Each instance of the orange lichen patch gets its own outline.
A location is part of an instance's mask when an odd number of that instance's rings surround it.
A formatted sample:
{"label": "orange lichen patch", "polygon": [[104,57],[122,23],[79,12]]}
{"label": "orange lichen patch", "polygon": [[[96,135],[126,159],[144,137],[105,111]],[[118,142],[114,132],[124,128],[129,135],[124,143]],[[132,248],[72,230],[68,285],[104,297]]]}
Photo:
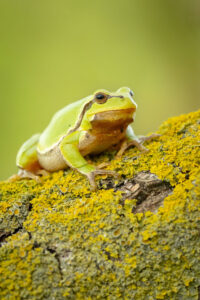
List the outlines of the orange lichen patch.
{"label": "orange lichen patch", "polygon": [[[137,206],[137,199],[127,199],[123,202],[123,191],[119,191],[117,187],[121,181],[112,179],[114,188],[109,188],[105,178],[97,177],[99,189],[95,192],[91,192],[87,179],[74,170],[59,171],[42,178],[42,183],[37,183],[32,180],[23,180],[11,183],[5,182],[0,183],[0,231],[3,235],[3,242],[0,251],[0,282],[0,299],[84,299],[197,299],[200,274],[199,270],[200,260],[200,173],[199,169],[200,155],[200,111],[170,119],[163,124],[159,131],[163,136],[144,144],[150,151],[142,154],[135,148],[127,150],[121,159],[114,159],[115,152],[107,152],[99,156],[90,158],[94,164],[98,165],[104,162],[111,162],[107,169],[114,170],[128,180],[143,170],[149,171],[173,186],[173,192],[165,198],[164,202],[157,212],[133,213],[133,207]],[[133,192],[137,189],[132,185]]]}

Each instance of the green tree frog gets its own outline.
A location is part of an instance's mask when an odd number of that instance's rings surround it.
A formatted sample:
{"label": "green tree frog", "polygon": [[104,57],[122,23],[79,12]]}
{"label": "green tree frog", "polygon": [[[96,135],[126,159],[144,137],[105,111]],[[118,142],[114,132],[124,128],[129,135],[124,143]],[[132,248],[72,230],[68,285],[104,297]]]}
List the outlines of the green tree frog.
{"label": "green tree frog", "polygon": [[84,157],[88,154],[96,154],[112,147],[118,145],[118,156],[121,156],[126,149],[133,144],[141,150],[147,150],[142,144],[145,140],[150,139],[156,136],[155,134],[147,137],[137,138],[134,133],[130,125],[134,120],[137,105],[133,99],[133,92],[127,87],[123,87],[114,92],[109,92],[106,90],[99,90],[87,97],[68,105],[56,113],[47,127],[41,134],[35,134],[21,146],[17,155],[16,163],[19,168],[19,172],[17,178],[27,177],[37,179],[39,178],[38,174],[42,174],[41,170],[51,172],[71,167],[88,177],[92,190],[96,190],[95,175],[102,174],[116,175],[115,172],[98,168],[87,162]]}

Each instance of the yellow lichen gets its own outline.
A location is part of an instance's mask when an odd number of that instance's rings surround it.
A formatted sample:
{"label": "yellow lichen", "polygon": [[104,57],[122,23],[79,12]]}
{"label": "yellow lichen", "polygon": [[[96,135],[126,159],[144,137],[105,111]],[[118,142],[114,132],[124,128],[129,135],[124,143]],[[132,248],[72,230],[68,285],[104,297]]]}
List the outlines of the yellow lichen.
{"label": "yellow lichen", "polygon": [[[148,170],[169,183],[173,186],[173,193],[166,197],[163,204],[156,213],[149,212],[133,214],[131,208],[137,204],[135,199],[127,199],[122,206],[122,192],[111,189],[100,189],[96,192],[91,192],[87,179],[74,170],[66,170],[53,173],[43,178],[41,185],[31,180],[23,180],[11,183],[7,182],[0,183],[0,229],[4,239],[0,252],[0,299],[137,299],[197,299],[198,289],[200,282],[200,240],[199,236],[200,224],[200,174],[199,170],[200,156],[200,111],[170,119],[163,124],[158,132],[162,134],[160,138],[146,143],[149,153],[141,153],[135,148],[127,150],[122,159],[114,159],[114,152],[108,152],[92,159],[96,165],[110,161],[109,169],[114,170],[129,179],[139,172]],[[101,176],[98,176],[98,184],[104,186]]]}

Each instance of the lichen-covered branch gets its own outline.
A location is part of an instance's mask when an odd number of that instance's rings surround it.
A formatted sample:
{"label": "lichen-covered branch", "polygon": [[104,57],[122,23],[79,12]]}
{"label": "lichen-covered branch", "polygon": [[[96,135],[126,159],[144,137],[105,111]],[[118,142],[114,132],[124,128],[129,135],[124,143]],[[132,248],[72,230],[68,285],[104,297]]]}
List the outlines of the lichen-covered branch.
{"label": "lichen-covered branch", "polygon": [[111,164],[106,168],[121,173],[121,180],[99,176],[97,180],[98,188],[97,192],[91,192],[86,178],[79,173],[70,169],[53,173],[43,178],[41,184],[31,180],[0,182],[0,299],[135,299],[150,299],[197,299],[200,283],[200,129],[200,111],[169,119],[164,123],[158,131],[163,136],[145,144],[150,152],[142,153],[133,148],[127,151],[121,159],[114,159],[114,152],[108,152],[98,156],[88,158],[98,165],[104,162]]}

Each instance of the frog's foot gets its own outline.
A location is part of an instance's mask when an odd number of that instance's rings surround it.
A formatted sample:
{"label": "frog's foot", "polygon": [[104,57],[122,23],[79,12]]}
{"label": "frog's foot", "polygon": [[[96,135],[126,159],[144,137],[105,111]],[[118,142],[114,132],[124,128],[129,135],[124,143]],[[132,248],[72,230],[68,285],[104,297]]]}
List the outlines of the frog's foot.
{"label": "frog's foot", "polygon": [[145,152],[149,151],[148,150],[147,148],[142,145],[142,142],[139,142],[135,140],[130,141],[126,141],[126,139],[121,145],[120,149],[117,154],[116,157],[116,158],[120,158],[123,154],[125,151],[126,150],[130,147],[133,146],[137,147],[140,151]]}
{"label": "frog's foot", "polygon": [[34,174],[34,173],[31,172],[24,169],[20,169],[18,173],[19,174],[16,174],[12,176],[9,179],[8,177],[8,181],[13,182],[19,180],[23,178],[28,178],[33,179],[37,182],[40,183],[41,181],[39,176]]}
{"label": "frog's foot", "polygon": [[143,145],[144,142],[162,136],[158,134],[153,134],[149,136],[142,136],[135,140],[130,141],[126,140],[122,143],[120,149],[115,157],[120,158],[125,151],[127,149],[132,146],[134,146],[138,148],[141,152],[148,152],[149,150],[145,147]]}
{"label": "frog's foot", "polygon": [[95,176],[98,175],[110,175],[115,177],[119,177],[120,175],[114,171],[106,170],[97,169],[93,171],[86,175],[89,181],[91,186],[91,190],[94,191],[97,189],[96,183],[95,180]]}
{"label": "frog's foot", "polygon": [[162,136],[159,134],[154,133],[149,136],[142,136],[138,137],[140,142],[140,143],[144,143],[145,141],[149,141],[149,140]]}
{"label": "frog's foot", "polygon": [[106,162],[102,162],[104,163],[99,164],[97,168],[100,169],[102,169],[110,165],[110,163]]}

